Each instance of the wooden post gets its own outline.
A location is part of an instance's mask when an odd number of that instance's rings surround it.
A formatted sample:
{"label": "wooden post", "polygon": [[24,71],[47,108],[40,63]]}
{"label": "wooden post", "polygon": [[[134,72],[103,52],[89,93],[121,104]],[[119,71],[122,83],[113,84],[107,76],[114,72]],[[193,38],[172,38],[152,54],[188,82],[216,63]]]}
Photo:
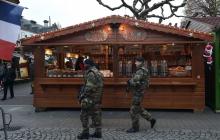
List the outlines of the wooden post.
{"label": "wooden post", "polygon": [[202,63],[203,57],[203,46],[205,46],[205,44],[200,44],[196,46],[192,46],[192,45],[191,43],[192,53],[192,77],[195,79],[204,79],[204,64]]}
{"label": "wooden post", "polygon": [[113,51],[112,49],[113,52],[112,54],[113,54],[112,58],[113,66],[113,71],[114,77],[118,77],[119,73],[118,75],[118,67],[119,63],[117,62],[119,62],[118,53],[118,46],[112,46]]}
{"label": "wooden post", "polygon": [[44,63],[45,59],[44,61],[45,57],[45,51],[43,47],[44,46],[38,46],[34,51],[34,77],[37,78],[41,78],[45,77],[45,67]]}
{"label": "wooden post", "polygon": [[105,47],[105,69],[109,69],[108,64],[109,66],[109,46],[107,44]]}
{"label": "wooden post", "polygon": [[220,45],[220,30],[219,30],[215,32],[215,48],[214,46],[215,57],[214,61],[216,62],[214,62],[215,66],[215,108],[216,112],[220,112],[220,79],[219,81],[220,77],[220,47],[219,49]]}

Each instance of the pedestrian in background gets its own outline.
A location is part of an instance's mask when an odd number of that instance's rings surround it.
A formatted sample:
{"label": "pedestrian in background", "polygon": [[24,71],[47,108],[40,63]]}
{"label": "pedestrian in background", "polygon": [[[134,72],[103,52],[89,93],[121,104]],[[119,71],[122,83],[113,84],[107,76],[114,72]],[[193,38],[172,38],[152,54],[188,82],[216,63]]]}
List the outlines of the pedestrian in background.
{"label": "pedestrian in background", "polygon": [[80,56],[79,56],[76,61],[75,65],[75,69],[76,71],[80,70],[84,70],[85,69],[83,61],[84,61],[84,57]]}
{"label": "pedestrian in background", "polygon": [[132,127],[126,131],[128,132],[126,133],[134,133],[139,131],[139,118],[140,114],[145,120],[150,121],[151,127],[152,129],[157,121],[153,118],[152,117],[150,113],[142,107],[141,108],[141,103],[143,99],[144,95],[145,88],[149,86],[149,74],[148,70],[144,67],[144,58],[140,57],[137,57],[135,61],[135,64],[137,69],[130,80],[128,80],[128,87],[129,89],[132,93],[132,101],[130,110],[130,114],[132,122]]}
{"label": "pedestrian in background", "polygon": [[11,98],[14,98],[14,92],[13,88],[14,84],[14,81],[16,77],[15,69],[13,65],[11,64],[13,63],[7,63],[5,68],[4,69],[3,78],[4,94],[3,98],[0,100],[6,100],[7,96],[8,87],[10,90]]}
{"label": "pedestrian in background", "polygon": [[3,80],[2,82],[3,78],[4,70],[4,65],[1,59],[0,61],[0,91],[3,90]]}
{"label": "pedestrian in background", "polygon": [[34,61],[35,60],[31,59],[29,61],[29,72],[31,84],[31,90],[30,94],[33,94],[34,92],[34,82],[33,84],[34,80]]}
{"label": "pedestrian in background", "polygon": [[[85,69],[84,78],[85,83],[82,88],[81,88],[79,97],[79,101],[81,105],[81,111],[80,118],[82,125],[83,128],[82,133],[81,133],[76,137],[79,139],[88,139],[89,137],[98,138],[102,138],[101,125],[101,118],[102,120],[101,111],[101,103],[103,92],[103,77],[102,75],[96,67],[96,66],[92,60],[90,59],[86,59],[84,62]],[[95,132],[91,135],[89,135],[89,117],[91,117],[92,121],[92,127],[95,128]]]}

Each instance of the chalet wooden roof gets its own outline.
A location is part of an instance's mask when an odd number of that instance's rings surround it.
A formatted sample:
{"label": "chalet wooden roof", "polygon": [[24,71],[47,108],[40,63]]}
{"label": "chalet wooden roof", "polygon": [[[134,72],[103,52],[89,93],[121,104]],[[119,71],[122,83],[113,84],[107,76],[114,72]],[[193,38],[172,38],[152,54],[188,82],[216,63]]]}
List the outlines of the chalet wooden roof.
{"label": "chalet wooden roof", "polygon": [[100,26],[113,23],[121,23],[142,28],[168,33],[180,36],[189,37],[190,37],[207,41],[212,41],[214,36],[208,33],[200,32],[192,30],[179,28],[177,27],[166,25],[150,22],[142,20],[137,20],[133,18],[129,17],[124,17],[116,15],[111,15],[113,16],[109,16],[102,18],[90,21],[75,25],[64,28],[54,31],[40,34],[27,38],[21,40],[22,44],[22,45],[26,46],[25,45],[33,44],[40,41],[50,39],[57,37],[66,35],[74,33],[81,31],[91,29]]}

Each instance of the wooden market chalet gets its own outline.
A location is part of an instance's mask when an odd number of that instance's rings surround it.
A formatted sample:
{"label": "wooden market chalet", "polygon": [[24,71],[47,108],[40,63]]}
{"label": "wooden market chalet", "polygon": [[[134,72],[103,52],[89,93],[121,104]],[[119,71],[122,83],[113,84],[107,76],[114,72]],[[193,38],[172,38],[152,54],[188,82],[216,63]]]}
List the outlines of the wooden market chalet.
{"label": "wooden market chalet", "polygon": [[75,63],[78,57],[82,56],[92,58],[99,67],[104,76],[104,83],[103,108],[129,108],[131,100],[131,94],[125,95],[126,82],[135,70],[134,59],[138,56],[142,56],[146,59],[145,66],[149,69],[150,75],[150,85],[144,96],[143,105],[145,108],[156,109],[191,109],[195,111],[202,111],[205,106],[204,65],[203,55],[204,47],[208,42],[214,40],[211,34],[182,29],[176,27],[149,22],[141,20],[137,20],[132,18],[113,15],[99,19],[68,27],[56,31],[45,33],[21,40],[25,51],[31,51],[34,53],[35,67],[34,92],[34,100],[33,104],[36,109],[55,107],[80,107],[76,97],[80,87],[83,83],[83,70],[75,70]]}

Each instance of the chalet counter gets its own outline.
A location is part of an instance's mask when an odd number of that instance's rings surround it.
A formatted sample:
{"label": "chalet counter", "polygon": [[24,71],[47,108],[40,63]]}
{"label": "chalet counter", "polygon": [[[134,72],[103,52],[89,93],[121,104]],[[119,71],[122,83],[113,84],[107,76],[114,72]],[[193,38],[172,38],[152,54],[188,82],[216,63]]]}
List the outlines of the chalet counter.
{"label": "chalet counter", "polygon": [[[202,111],[205,105],[204,102],[204,83],[201,79],[181,78],[150,78],[150,87],[146,91],[144,96],[143,107],[147,108],[156,109],[191,109],[195,111]],[[68,79],[64,78],[42,78],[36,80],[35,85],[34,106],[39,108],[56,107],[79,107],[77,99],[77,95],[80,87],[83,83],[81,78]],[[131,92],[127,96],[125,91],[127,78],[105,78],[104,83],[103,108],[129,108],[131,101]]]}

